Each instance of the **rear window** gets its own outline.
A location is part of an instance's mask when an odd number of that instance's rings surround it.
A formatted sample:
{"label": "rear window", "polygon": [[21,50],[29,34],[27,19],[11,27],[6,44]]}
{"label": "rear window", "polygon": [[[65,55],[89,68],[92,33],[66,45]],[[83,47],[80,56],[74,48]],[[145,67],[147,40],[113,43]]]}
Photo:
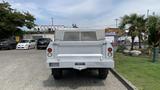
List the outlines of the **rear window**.
{"label": "rear window", "polygon": [[38,39],[38,41],[51,41],[51,39],[47,38],[42,38]]}
{"label": "rear window", "polygon": [[96,32],[81,32],[81,41],[96,41],[97,40],[96,36]]}
{"label": "rear window", "polygon": [[31,42],[35,42],[35,40],[31,40]]}
{"label": "rear window", "polygon": [[79,32],[65,32],[64,35],[64,39],[62,40],[67,41],[79,41],[80,40],[79,36]]}
{"label": "rear window", "polygon": [[19,43],[29,43],[29,40],[23,40]]}
{"label": "rear window", "polygon": [[96,33],[97,32],[66,32],[65,31],[63,40],[66,41],[96,41],[97,40]]}

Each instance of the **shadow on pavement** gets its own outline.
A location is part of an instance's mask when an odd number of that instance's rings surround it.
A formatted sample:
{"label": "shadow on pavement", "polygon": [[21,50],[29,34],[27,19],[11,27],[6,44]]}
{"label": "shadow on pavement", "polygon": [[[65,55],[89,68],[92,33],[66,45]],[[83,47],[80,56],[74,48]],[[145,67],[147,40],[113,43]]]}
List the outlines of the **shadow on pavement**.
{"label": "shadow on pavement", "polygon": [[72,89],[75,89],[79,87],[88,86],[103,86],[105,85],[103,81],[104,80],[98,79],[97,75],[98,77],[98,72],[97,72],[94,70],[89,70],[91,71],[87,70],[80,71],[72,70],[66,70],[64,71],[63,72],[63,77],[59,80],[54,80],[53,76],[51,75],[49,76],[47,80],[43,81],[44,86],[47,87],[68,87]]}

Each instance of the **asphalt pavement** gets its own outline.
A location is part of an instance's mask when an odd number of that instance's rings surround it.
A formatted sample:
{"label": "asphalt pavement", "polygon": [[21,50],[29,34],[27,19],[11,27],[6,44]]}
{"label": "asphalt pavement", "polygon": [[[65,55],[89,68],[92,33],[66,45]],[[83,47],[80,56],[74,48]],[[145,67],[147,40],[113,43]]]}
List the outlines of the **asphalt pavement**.
{"label": "asphalt pavement", "polygon": [[54,78],[52,77],[50,69],[48,68],[47,67],[45,56],[45,50],[1,50],[0,53],[0,90],[127,90],[123,84],[116,78],[114,76],[110,71],[109,74],[106,80],[101,80],[97,78],[97,72],[92,70],[93,71],[86,70],[79,72],[74,70],[64,71],[64,74],[62,79],[58,80],[54,80]]}

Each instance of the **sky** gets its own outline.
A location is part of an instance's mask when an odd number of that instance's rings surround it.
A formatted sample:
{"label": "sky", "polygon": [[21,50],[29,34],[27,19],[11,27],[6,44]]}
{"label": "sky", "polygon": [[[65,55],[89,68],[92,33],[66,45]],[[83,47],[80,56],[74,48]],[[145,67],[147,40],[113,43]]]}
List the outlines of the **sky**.
{"label": "sky", "polygon": [[160,11],[160,1],[158,0],[4,0],[8,2],[12,5],[12,8],[14,8],[20,11],[28,11],[33,15],[35,16],[36,20],[37,21],[35,21],[37,25],[47,25],[51,24],[51,18],[53,18],[53,23],[57,25],[61,25],[70,26],[74,23],[75,25],[76,23],[78,27],[116,27],[116,20],[114,19],[118,19],[118,23],[120,22],[120,18],[125,15],[127,14],[128,15],[132,13],[136,13],[141,15],[145,15],[147,14],[147,10],[149,10],[149,15],[150,15],[154,12],[159,15]]}

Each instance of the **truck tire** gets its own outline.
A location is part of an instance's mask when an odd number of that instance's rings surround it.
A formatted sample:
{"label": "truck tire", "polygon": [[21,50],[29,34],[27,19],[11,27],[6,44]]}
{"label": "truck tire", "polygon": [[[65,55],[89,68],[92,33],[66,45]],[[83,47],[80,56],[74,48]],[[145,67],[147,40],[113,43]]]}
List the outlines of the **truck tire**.
{"label": "truck tire", "polygon": [[108,74],[108,69],[104,68],[100,69],[98,69],[99,74],[99,78],[102,79],[106,79]]}
{"label": "truck tire", "polygon": [[10,50],[13,48],[10,44],[7,49]]}
{"label": "truck tire", "polygon": [[61,78],[62,76],[62,70],[60,69],[52,69],[52,74],[55,80],[56,79],[57,80]]}
{"label": "truck tire", "polygon": [[37,46],[37,50],[40,50],[39,46],[38,48]]}

